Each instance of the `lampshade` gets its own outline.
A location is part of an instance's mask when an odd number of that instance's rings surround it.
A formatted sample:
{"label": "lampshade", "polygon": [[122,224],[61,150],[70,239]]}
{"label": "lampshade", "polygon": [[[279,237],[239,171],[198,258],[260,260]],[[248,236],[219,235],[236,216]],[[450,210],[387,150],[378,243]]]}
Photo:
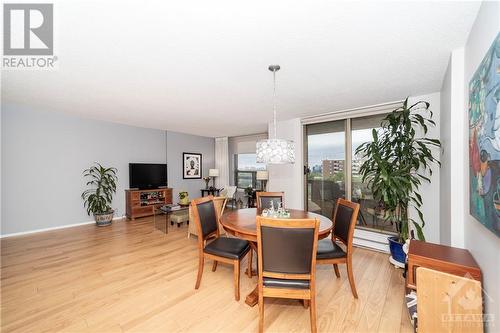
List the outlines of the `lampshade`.
{"label": "lampshade", "polygon": [[262,170],[264,171],[257,171],[256,174],[256,180],[267,180],[268,178],[268,171]]}
{"label": "lampshade", "polygon": [[219,175],[219,170],[217,169],[209,169],[209,176],[212,177],[218,177]]}
{"label": "lampshade", "polygon": [[258,141],[256,145],[256,163],[280,164],[295,163],[295,152],[294,150],[295,146],[293,141],[281,139],[269,139]]}
{"label": "lampshade", "polygon": [[277,138],[277,130],[276,111],[277,107],[276,98],[276,72],[281,69],[279,65],[270,65],[268,69],[273,72],[273,124],[274,134],[271,139],[261,140],[256,143],[256,163],[277,164],[290,164],[295,162],[294,142],[290,140],[280,139]]}

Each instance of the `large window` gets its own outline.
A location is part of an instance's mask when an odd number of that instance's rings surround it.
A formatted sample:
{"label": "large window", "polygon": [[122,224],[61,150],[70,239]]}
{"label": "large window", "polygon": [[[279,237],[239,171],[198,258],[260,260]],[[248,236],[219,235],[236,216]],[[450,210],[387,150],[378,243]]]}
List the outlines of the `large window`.
{"label": "large window", "polygon": [[331,122],[307,125],[307,139],[308,147],[307,151],[308,167],[309,172],[307,176],[307,205],[309,211],[318,213],[331,218],[335,203],[338,198],[344,198],[346,189],[345,174],[345,120]]}
{"label": "large window", "polygon": [[358,170],[363,162],[362,157],[355,154],[355,150],[363,143],[372,140],[372,130],[379,128],[383,115],[365,117],[312,124],[306,126],[307,167],[308,169],[306,186],[307,200],[307,207],[309,211],[316,212],[328,217],[332,216],[333,209],[338,198],[345,198],[359,203],[361,207],[358,222],[358,228],[365,228],[380,231],[394,232],[396,227],[389,222],[385,222],[383,206],[376,202],[367,184],[363,182]]}
{"label": "large window", "polygon": [[248,153],[246,154],[234,154],[235,164],[235,185],[239,188],[246,188],[250,186],[255,189],[262,189],[261,181],[256,179],[257,171],[266,170],[266,165],[264,164],[256,163],[256,154]]}

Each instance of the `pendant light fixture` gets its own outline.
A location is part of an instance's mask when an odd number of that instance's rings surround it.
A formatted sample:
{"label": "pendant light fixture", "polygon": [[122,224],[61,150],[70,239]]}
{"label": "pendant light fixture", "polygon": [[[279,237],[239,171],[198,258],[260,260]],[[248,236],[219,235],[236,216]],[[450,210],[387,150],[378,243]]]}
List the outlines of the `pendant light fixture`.
{"label": "pendant light fixture", "polygon": [[256,159],[257,163],[276,164],[289,164],[295,162],[295,153],[294,149],[295,147],[294,142],[290,140],[280,139],[277,138],[276,111],[276,72],[280,69],[280,65],[270,65],[269,70],[273,72],[273,133],[273,137],[266,140],[259,140],[256,145]]}

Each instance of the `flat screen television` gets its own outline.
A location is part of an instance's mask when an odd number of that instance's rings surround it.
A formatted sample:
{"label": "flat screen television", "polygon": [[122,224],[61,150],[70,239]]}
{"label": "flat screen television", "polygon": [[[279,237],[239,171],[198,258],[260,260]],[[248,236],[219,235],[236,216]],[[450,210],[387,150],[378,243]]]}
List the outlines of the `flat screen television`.
{"label": "flat screen television", "polygon": [[129,188],[149,189],[162,187],[166,187],[168,182],[167,177],[167,164],[134,163],[129,163]]}

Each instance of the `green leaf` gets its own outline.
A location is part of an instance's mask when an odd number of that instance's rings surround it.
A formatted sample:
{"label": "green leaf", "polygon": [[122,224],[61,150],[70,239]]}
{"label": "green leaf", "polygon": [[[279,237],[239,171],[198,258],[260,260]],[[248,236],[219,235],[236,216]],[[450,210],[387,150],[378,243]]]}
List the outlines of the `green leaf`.
{"label": "green leaf", "polygon": [[91,180],[87,181],[86,185],[93,187],[84,191],[81,196],[84,201],[84,207],[86,207],[87,213],[89,215],[97,213],[104,213],[110,210],[110,205],[112,202],[113,196],[116,192],[117,173],[117,169],[113,167],[105,168],[101,164],[96,162],[95,165],[88,169],[84,170],[83,176],[87,178],[91,178]]}
{"label": "green leaf", "polygon": [[[427,137],[430,128],[436,125],[432,119],[433,113],[429,110],[430,104],[424,101],[420,101],[408,107],[408,98],[406,98],[402,105],[386,116],[381,123],[381,129],[372,131],[372,142],[362,144],[356,150],[356,154],[362,154],[364,160],[359,170],[362,179],[372,191],[374,199],[383,201],[388,218],[396,223],[396,227],[402,238],[408,237],[408,209],[410,205],[416,208],[421,221],[420,230],[416,229],[423,236],[422,229],[425,225],[424,217],[420,209],[422,203],[422,197],[418,192],[422,181],[431,182],[429,177],[432,173],[432,168],[434,164],[440,165],[439,161],[434,157],[431,148],[440,147],[440,140]],[[417,129],[420,136],[422,132],[424,137],[417,137]]]}

